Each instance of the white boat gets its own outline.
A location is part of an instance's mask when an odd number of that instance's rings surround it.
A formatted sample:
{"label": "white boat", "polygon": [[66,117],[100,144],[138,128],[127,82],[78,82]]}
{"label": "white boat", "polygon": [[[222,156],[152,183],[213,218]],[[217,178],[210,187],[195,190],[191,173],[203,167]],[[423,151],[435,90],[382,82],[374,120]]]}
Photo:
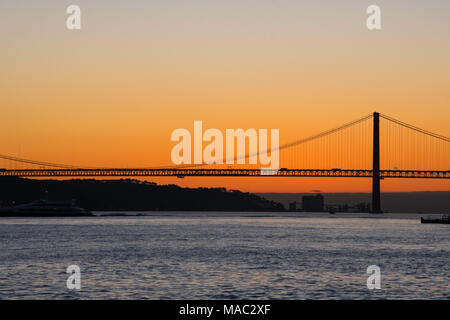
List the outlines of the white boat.
{"label": "white boat", "polygon": [[72,201],[64,201],[60,202],[52,201],[40,200],[28,204],[18,205],[13,207],[5,208],[0,208],[0,217],[69,217],[88,216],[92,216],[91,212],[82,208],[75,206],[75,203]]}

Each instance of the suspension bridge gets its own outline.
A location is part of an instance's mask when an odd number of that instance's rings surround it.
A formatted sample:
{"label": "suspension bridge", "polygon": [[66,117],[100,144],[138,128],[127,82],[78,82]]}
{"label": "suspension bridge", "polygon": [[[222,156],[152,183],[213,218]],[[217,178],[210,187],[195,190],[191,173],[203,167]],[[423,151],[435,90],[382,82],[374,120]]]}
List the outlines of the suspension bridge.
{"label": "suspension bridge", "polygon": [[[7,177],[143,177],[172,176],[180,178],[187,177],[206,177],[210,176],[237,177],[355,177],[372,178],[372,212],[381,213],[380,180],[387,178],[450,179],[450,138],[414,126],[380,113],[374,113],[338,127],[307,138],[284,144],[278,147],[280,155],[280,169],[268,175],[262,173],[262,167],[258,165],[242,164],[233,165],[221,164],[184,165],[142,168],[104,168],[84,167],[25,159],[7,155],[0,155],[0,160],[7,162],[0,170],[0,176]],[[238,156],[234,159],[248,159],[253,155],[248,154]],[[16,168],[14,162],[27,166],[26,168]]]}

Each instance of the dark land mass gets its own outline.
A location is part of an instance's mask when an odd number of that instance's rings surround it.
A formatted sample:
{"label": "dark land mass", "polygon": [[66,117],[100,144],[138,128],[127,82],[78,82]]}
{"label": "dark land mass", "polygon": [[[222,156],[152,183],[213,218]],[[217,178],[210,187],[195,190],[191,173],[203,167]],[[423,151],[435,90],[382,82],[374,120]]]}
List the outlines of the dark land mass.
{"label": "dark land mass", "polygon": [[[435,213],[450,214],[450,191],[432,191],[427,192],[403,192],[381,193],[381,204],[384,212],[401,213]],[[333,205],[345,205],[354,206],[361,203],[371,204],[371,193],[322,193],[324,200],[326,206]],[[256,194],[270,200],[282,203],[287,208],[291,202],[297,201],[297,208],[302,208],[302,196],[307,195],[313,195],[310,193],[258,193]]]}
{"label": "dark land mass", "polygon": [[[85,179],[63,180],[40,180],[9,177],[0,177],[0,206],[29,203],[41,199],[56,201],[76,200],[77,205],[92,211],[151,211],[155,210],[170,211],[284,211],[289,207],[289,203],[296,201],[298,210],[302,208],[301,198],[305,195],[311,195],[311,193],[262,193],[254,194],[220,188],[183,188],[176,185],[158,185],[154,183],[130,179],[110,180]],[[450,190],[440,192],[406,192],[382,193],[382,208],[384,212],[413,213],[450,213]],[[342,205],[354,206],[363,203],[371,204],[371,193],[323,193],[325,206]]]}
{"label": "dark land mass", "polygon": [[234,190],[227,190],[223,188],[184,188],[174,185],[158,185],[154,183],[130,179],[112,180],[77,179],[73,180],[39,180],[10,177],[1,177],[0,182],[0,206],[4,206],[27,203],[42,199],[53,201],[59,201],[76,200],[77,205],[92,211],[151,211],[155,210],[172,211],[284,211],[283,205],[274,201],[268,200],[251,193],[246,193]]}

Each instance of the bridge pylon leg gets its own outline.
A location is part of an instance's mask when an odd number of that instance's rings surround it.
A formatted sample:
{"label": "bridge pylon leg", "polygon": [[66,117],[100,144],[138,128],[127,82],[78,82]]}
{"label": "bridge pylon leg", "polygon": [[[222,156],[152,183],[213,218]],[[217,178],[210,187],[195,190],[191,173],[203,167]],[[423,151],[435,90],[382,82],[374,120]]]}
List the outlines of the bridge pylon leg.
{"label": "bridge pylon leg", "polygon": [[373,118],[373,159],[372,182],[372,213],[381,213],[381,206],[380,185],[380,142],[379,135],[379,113],[374,111]]}

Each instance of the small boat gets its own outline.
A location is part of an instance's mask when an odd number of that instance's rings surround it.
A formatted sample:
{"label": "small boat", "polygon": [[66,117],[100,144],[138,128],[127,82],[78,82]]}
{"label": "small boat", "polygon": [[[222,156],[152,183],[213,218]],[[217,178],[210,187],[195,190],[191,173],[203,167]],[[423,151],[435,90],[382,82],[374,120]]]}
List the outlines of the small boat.
{"label": "small boat", "polygon": [[69,217],[90,216],[94,216],[91,212],[82,208],[75,206],[74,201],[54,202],[44,200],[40,200],[28,204],[18,205],[13,207],[5,208],[0,208],[0,217]]}
{"label": "small boat", "polygon": [[444,215],[440,218],[425,218],[421,217],[421,223],[425,223],[442,224],[450,224],[450,215]]}

